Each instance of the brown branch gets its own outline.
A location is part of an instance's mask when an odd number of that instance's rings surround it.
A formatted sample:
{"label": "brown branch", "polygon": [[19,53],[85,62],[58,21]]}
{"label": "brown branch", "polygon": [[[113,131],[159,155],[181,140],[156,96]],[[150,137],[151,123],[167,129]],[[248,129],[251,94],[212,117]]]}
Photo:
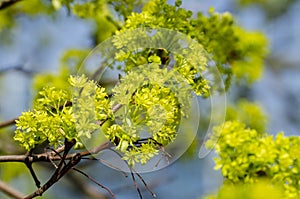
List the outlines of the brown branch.
{"label": "brown branch", "polygon": [[[60,162],[51,178],[41,187],[31,194],[26,197],[26,199],[30,199],[35,197],[40,196],[54,184],[59,180],[70,170],[81,161],[82,156],[87,156],[98,153],[101,151],[111,147],[113,145],[109,142],[106,142],[90,150],[83,151],[79,153],[68,154],[71,148],[74,146],[75,142],[65,142],[65,149],[62,156],[59,156],[55,153],[46,153],[36,154],[18,155],[14,155],[0,156],[0,162],[20,162],[25,164],[26,166],[36,162],[40,162],[44,161],[45,162],[60,161]],[[66,165],[65,163],[68,159],[69,161]],[[62,146],[60,149],[62,152]]]}
{"label": "brown branch", "polygon": [[[67,173],[77,165],[81,160],[83,156],[87,156],[98,153],[103,150],[111,147],[113,143],[106,142],[90,150],[83,151],[79,153],[68,154],[75,144],[76,142],[75,140],[69,141],[66,139],[64,144],[65,145],[57,149],[59,151],[54,150],[50,153],[47,152],[39,154],[33,154],[30,152],[25,155],[14,155],[0,156],[0,162],[20,162],[25,164],[29,170],[38,188],[37,190],[25,197],[25,199],[31,199],[40,196],[59,180]],[[53,163],[53,161],[60,161],[55,171],[52,175],[50,179],[40,188],[40,183],[31,165],[35,162],[40,162],[42,161],[49,162]],[[6,122],[0,123],[0,127],[3,127],[15,124],[16,119],[14,119]],[[100,186],[105,189],[114,197],[114,196],[110,190],[101,184],[97,183]],[[118,104],[113,108],[113,112],[115,112],[122,106]],[[102,121],[98,124],[101,126],[108,120],[108,116],[105,120],[106,121]],[[67,164],[66,164],[65,160],[69,160]],[[96,181],[89,177],[92,181],[96,182]],[[64,153],[61,157],[60,153]],[[75,171],[79,172],[78,170]],[[83,175],[87,176],[86,174]]]}
{"label": "brown branch", "polygon": [[11,187],[2,181],[0,179],[0,191],[1,191],[7,195],[13,198],[18,199],[22,199],[24,198],[23,194],[16,190]]}
{"label": "brown branch", "polygon": [[[65,150],[64,150],[62,158],[60,156],[60,162],[54,173],[51,177],[43,186],[39,188],[34,192],[26,197],[25,198],[25,199],[29,199],[34,198],[37,196],[42,196],[43,193],[47,190],[60,179],[74,166],[80,162],[81,158],[80,154],[78,153],[77,153],[69,160],[68,164],[65,164],[65,159],[67,155],[73,146],[75,145],[76,141],[74,140],[68,141],[66,138],[65,143]],[[29,162],[29,159],[27,159],[26,165],[28,164],[27,162]]]}
{"label": "brown branch", "polygon": [[28,169],[29,169],[30,173],[34,180],[37,187],[38,188],[40,188],[40,182],[37,177],[35,172],[32,167],[32,162],[29,162],[28,155],[27,158],[25,160],[25,162],[24,162]]}
{"label": "brown branch", "polygon": [[[134,185],[137,190],[137,191],[139,195],[140,199],[142,199],[142,195],[134,176],[134,174],[136,174],[142,182],[144,185],[146,190],[151,194],[153,198],[154,198],[158,197],[156,195],[150,188],[140,174],[134,170],[135,169],[129,166],[127,161],[125,159],[124,161],[128,167],[130,171]],[[110,149],[111,150],[117,155],[120,157],[122,156],[114,150]]]}
{"label": "brown branch", "polygon": [[2,155],[4,156],[0,156],[0,162],[25,162],[25,160],[27,156],[28,155]]}
{"label": "brown branch", "polygon": [[2,128],[13,125],[17,122],[15,121],[19,118],[16,118],[6,121],[0,123],[0,128]]}
{"label": "brown branch", "polygon": [[138,193],[140,199],[143,199],[140,189],[135,179],[134,173],[133,172],[131,168],[130,167],[130,171],[133,182],[136,189]]}
{"label": "brown branch", "polygon": [[[86,182],[87,181],[81,180],[81,176],[75,175],[74,173],[70,173],[64,177],[68,178],[66,179],[71,182],[74,187],[73,188],[74,190],[82,192],[86,197],[86,198],[101,199],[110,199],[103,193],[98,191],[98,188],[91,184]],[[75,182],[77,183],[74,183]]]}
{"label": "brown branch", "polygon": [[[45,152],[45,153],[38,154],[24,155],[6,155],[0,156],[0,163],[3,162],[16,162],[25,163],[26,161],[30,163],[39,162],[45,162],[58,161],[62,159],[62,158],[58,156],[54,153],[50,153]],[[110,142],[108,141],[106,142],[89,150],[83,151],[79,153],[82,156],[88,156],[94,154],[96,154],[103,150],[107,149],[113,146],[114,145]],[[73,158],[76,153],[72,153],[74,154],[69,154],[63,159],[68,160],[69,160]],[[62,152],[64,147],[61,147],[58,149],[60,153],[61,152]]]}
{"label": "brown branch", "polygon": [[154,198],[158,197],[156,195],[150,188],[147,184],[145,180],[144,180],[140,174],[133,170],[136,175],[137,175],[144,185],[145,189],[151,194],[153,198]]}
{"label": "brown branch", "polygon": [[[61,168],[57,168],[55,172],[47,182],[41,187],[31,194],[25,197],[24,199],[30,199],[34,198],[38,196],[42,196],[43,193],[47,190],[59,180],[70,170],[76,165],[80,162],[81,158],[80,154],[78,153],[70,160],[69,160],[68,164],[67,164]],[[65,160],[61,160],[62,163]]]}
{"label": "brown branch", "polygon": [[98,182],[93,178],[91,177],[87,174],[76,168],[74,168],[72,169],[78,172],[83,175],[96,184],[100,187],[104,189],[115,199],[116,199],[116,198],[113,192],[107,187],[103,185]]}
{"label": "brown branch", "polygon": [[4,0],[0,2],[0,10],[4,9],[15,4],[16,3],[22,1],[20,0]]}

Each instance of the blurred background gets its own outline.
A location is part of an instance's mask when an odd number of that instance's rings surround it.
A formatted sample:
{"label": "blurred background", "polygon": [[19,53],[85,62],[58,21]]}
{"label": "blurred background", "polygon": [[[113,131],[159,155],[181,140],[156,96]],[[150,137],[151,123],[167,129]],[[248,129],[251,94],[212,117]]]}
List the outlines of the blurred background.
{"label": "blurred background", "polygon": [[[270,53],[265,63],[264,76],[250,87],[242,86],[234,86],[227,94],[228,101],[241,97],[257,102],[261,105],[268,116],[268,126],[267,131],[272,134],[282,131],[287,135],[300,135],[300,129],[300,29],[300,0],[261,0],[254,3],[249,0],[229,0],[225,1],[213,0],[185,0],[182,6],[193,11],[207,13],[210,7],[214,7],[216,12],[229,12],[233,14],[240,25],[248,30],[261,31],[269,38]],[[73,48],[88,48],[95,44],[91,37],[93,30],[93,24],[69,15],[65,9],[61,9],[53,17],[41,15],[30,16],[21,15],[15,19],[17,26],[0,34],[0,122],[18,117],[22,112],[30,107],[32,92],[32,77],[36,74],[48,72],[57,73],[61,57],[64,51]],[[214,170],[213,152],[203,159],[198,158],[197,151],[184,156],[171,165],[161,170],[142,175],[149,187],[157,194],[157,198],[162,199],[172,198],[177,199],[194,198],[196,199],[213,192],[222,184],[222,178],[220,172]],[[86,171],[96,179],[112,189],[118,199],[126,199],[139,198],[130,176],[126,178],[123,174],[100,163],[92,164],[88,162],[81,167],[90,166]],[[44,194],[43,198],[71,198],[91,198],[92,193],[97,197],[106,192],[77,174],[67,175],[67,176]],[[24,193],[35,191],[34,183],[23,165],[17,164],[4,165],[0,164],[0,177],[4,182],[8,178],[10,185]],[[38,174],[42,181],[46,181],[51,173],[46,169],[48,165],[38,165],[39,170]],[[9,141],[1,137],[0,148],[10,149]],[[144,198],[152,198],[150,194],[141,186]],[[5,196],[0,193],[0,198],[8,198]]]}

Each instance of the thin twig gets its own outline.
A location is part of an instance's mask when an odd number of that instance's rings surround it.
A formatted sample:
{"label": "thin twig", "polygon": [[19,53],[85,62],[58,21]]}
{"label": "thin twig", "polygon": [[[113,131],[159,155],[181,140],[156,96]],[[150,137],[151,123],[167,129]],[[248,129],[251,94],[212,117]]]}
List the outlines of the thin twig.
{"label": "thin twig", "polygon": [[54,156],[61,153],[65,150],[65,145],[64,145],[60,147],[51,152],[50,155]]}
{"label": "thin twig", "polygon": [[159,167],[158,166],[163,158],[165,158],[165,159],[167,162],[167,164],[170,164],[169,158],[173,158],[172,157],[169,153],[166,152],[164,147],[162,146],[160,146],[162,153],[162,154],[158,161],[155,165],[155,167]]}
{"label": "thin twig", "polygon": [[[131,171],[131,175],[136,174],[140,179],[144,185],[146,189],[152,196],[152,197],[156,198],[157,197],[155,193],[152,191],[151,190],[148,186],[144,179],[142,177],[137,171],[136,173],[136,170],[128,165],[128,162],[124,160],[124,161],[130,170]],[[117,154],[120,158],[122,158],[121,154],[117,153],[115,150],[111,149],[108,150],[110,150]],[[135,181],[134,175],[133,177],[134,183],[136,185],[137,185]]]}
{"label": "thin twig", "polygon": [[139,195],[140,199],[142,199],[143,198],[141,192],[135,179],[134,174],[131,168],[130,167],[130,171],[134,185]]}
{"label": "thin twig", "polygon": [[32,167],[32,162],[30,162],[28,157],[27,155],[27,159],[26,157],[24,164],[25,162],[25,164],[29,170],[31,174],[31,175],[33,178],[38,189],[39,187],[40,189],[40,184],[41,184],[36,175]]}
{"label": "thin twig", "polygon": [[78,169],[73,167],[72,169],[75,171],[76,171],[83,175],[96,184],[107,191],[114,199],[116,198],[113,192],[107,187],[103,185],[98,182],[93,178],[91,177],[87,174]]}
{"label": "thin twig", "polygon": [[[47,149],[51,150],[54,154],[55,152],[55,156],[56,155],[62,159],[64,158],[59,154],[61,153],[59,153],[54,149],[50,147],[47,147]],[[50,157],[49,159],[53,166],[57,169],[58,167],[55,163]],[[63,164],[66,165],[66,163]]]}
{"label": "thin twig", "polygon": [[[25,163],[26,158],[28,158],[28,161],[31,162],[50,162],[50,158],[53,161],[60,161],[62,158],[62,156],[58,156],[50,155],[47,153],[42,153],[40,154],[31,154],[30,156],[26,155],[4,155],[0,156],[0,163],[3,162],[16,162]],[[90,150],[80,152],[80,155],[83,156],[88,156],[94,154],[96,154],[103,150],[108,149],[113,146],[112,145],[111,143],[107,141],[96,147]],[[72,153],[74,154],[68,154],[65,158],[65,160],[69,160],[73,158],[76,153]],[[61,150],[64,148],[58,148]]]}
{"label": "thin twig", "polygon": [[[105,194],[101,192],[98,191],[98,187],[96,187],[92,184],[87,183],[86,181],[81,179],[82,176],[76,175],[78,174],[74,172],[67,173],[69,174],[65,176],[68,181],[70,181],[73,186],[74,186],[73,189],[74,190],[81,192],[83,195],[84,193],[85,198],[102,199],[109,199],[109,197]],[[77,183],[74,183],[75,182]]]}
{"label": "thin twig", "polygon": [[[68,141],[66,138],[65,143],[65,149],[63,154],[62,159],[61,158],[58,166],[54,173],[51,177],[43,186],[39,188],[34,192],[26,197],[24,198],[27,199],[31,199],[37,196],[40,196],[54,184],[62,177],[74,166],[80,162],[81,157],[79,153],[75,154],[69,161],[67,165],[63,164],[65,163],[65,159],[67,155],[71,149],[76,143],[76,141],[74,140]],[[27,156],[27,158],[29,157],[31,156]],[[29,158],[28,161],[29,163]]]}
{"label": "thin twig", "polygon": [[[90,150],[85,151],[78,153],[68,154],[76,142],[75,140],[69,141],[66,139],[63,147],[58,148],[58,150],[53,150],[50,155],[46,152],[39,154],[33,154],[29,153],[25,155],[16,155],[0,156],[0,162],[20,162],[25,163],[31,174],[38,188],[37,190],[25,197],[25,199],[30,199],[35,197],[40,196],[61,178],[70,170],[76,165],[78,164],[83,156],[87,156],[98,153],[101,151],[112,147],[112,143],[106,142]],[[32,162],[38,162],[40,161],[44,161],[53,163],[53,161],[60,161],[56,168],[55,172],[47,182],[40,188],[40,183],[32,167]],[[0,127],[2,127],[15,124],[15,119],[2,123],[1,123]],[[114,112],[118,110],[122,105],[116,105],[113,109]],[[107,190],[109,189],[101,185],[94,180],[97,184]],[[103,125],[105,121],[100,124],[100,126]],[[61,157],[60,152],[64,153]],[[64,161],[69,160],[67,164]]]}
{"label": "thin twig", "polygon": [[[57,155],[62,161],[63,157],[59,154],[61,153],[58,152],[54,149],[50,147],[47,147],[47,149],[48,149],[55,153],[55,155]],[[64,164],[65,165],[66,165],[65,161]]]}
{"label": "thin twig", "polygon": [[152,197],[156,198],[157,197],[155,193],[150,189],[145,181],[139,173],[135,172],[136,176],[137,175],[144,185],[146,189],[152,196]]}
{"label": "thin twig", "polygon": [[[86,156],[98,153],[101,151],[111,147],[113,145],[109,142],[106,142],[90,150],[79,153],[68,154],[71,148],[74,146],[75,142],[70,142],[66,141],[63,155],[59,155],[54,152],[57,155],[53,156],[49,156],[47,152],[40,154],[15,155],[0,156],[0,162],[21,162],[27,164],[25,165],[31,164],[34,162],[38,162],[43,161],[47,162],[56,161],[60,161],[54,173],[48,181],[41,187],[31,194],[24,198],[26,199],[30,199],[35,197],[40,196],[54,184],[61,178],[71,169],[80,162],[82,156]],[[69,160],[68,164],[64,164],[66,160]],[[61,151],[64,148],[60,148]],[[33,177],[36,175],[34,173]],[[29,168],[31,167],[26,166]]]}
{"label": "thin twig", "polygon": [[27,199],[31,199],[38,196],[42,196],[42,194],[46,191],[60,179],[74,166],[79,163],[80,159],[80,156],[75,156],[74,159],[70,160],[68,164],[62,168],[62,170],[58,172],[51,176],[51,178],[41,187],[31,194],[24,198]]}
{"label": "thin twig", "polygon": [[[133,168],[129,166],[127,161],[125,160],[123,160],[126,164],[130,171],[133,182],[136,189],[139,195],[140,199],[142,199],[142,195],[140,190],[136,182],[133,171]],[[117,154],[120,158],[122,158],[121,154],[117,153],[115,150],[111,149],[110,150]]]}
{"label": "thin twig", "polygon": [[0,128],[2,128],[16,124],[16,120],[19,118],[13,118],[15,119],[8,120],[0,123]]}

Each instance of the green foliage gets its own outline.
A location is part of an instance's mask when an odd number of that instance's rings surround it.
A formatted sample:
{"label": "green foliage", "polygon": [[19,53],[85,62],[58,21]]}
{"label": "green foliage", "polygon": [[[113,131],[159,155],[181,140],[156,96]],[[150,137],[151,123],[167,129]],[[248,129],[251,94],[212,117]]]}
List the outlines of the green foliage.
{"label": "green foliage", "polygon": [[243,80],[247,83],[252,83],[256,80],[260,78],[262,74],[262,68],[264,59],[267,53],[268,52],[266,48],[267,44],[267,41],[264,35],[258,32],[247,32],[237,26],[234,30],[234,34],[237,35],[238,41],[236,44],[236,49],[232,52],[233,57],[237,56],[239,58],[232,60],[232,71],[238,80]]}
{"label": "green foliage", "polygon": [[197,18],[192,18],[192,12],[178,7],[179,3],[174,6],[167,4],[165,0],[154,0],[149,2],[144,7],[142,13],[132,13],[126,21],[122,29],[132,29],[141,27],[164,28],[179,31],[189,36],[200,43],[208,53],[209,53],[225,79],[227,89],[230,85],[230,80],[233,75],[240,81],[251,83],[260,77],[262,70],[263,58],[267,55],[267,50],[266,46],[267,42],[266,38],[261,33],[255,32],[249,32],[236,25],[231,14],[227,13],[221,14],[215,13],[211,9],[209,16],[205,16],[201,13],[198,13]]}
{"label": "green foliage", "polygon": [[99,43],[101,42],[110,36],[111,36],[115,29],[114,25],[110,23],[110,22],[106,17],[110,15],[105,2],[104,0],[85,1],[63,0],[53,0],[52,3],[53,7],[57,10],[59,10],[65,7],[67,8],[69,14],[73,14],[78,17],[85,19],[91,20],[94,24],[95,25],[94,32],[94,37],[95,43]]}
{"label": "green foliage", "polygon": [[109,37],[113,35],[113,34],[119,26],[118,23],[113,20],[109,9],[105,1],[103,0],[98,0],[94,1],[87,1],[83,3],[76,3],[72,4],[71,8],[70,8],[73,14],[81,18],[86,19],[93,21],[95,25],[94,34],[94,39],[96,44],[97,44],[103,41]]}
{"label": "green foliage", "polygon": [[120,14],[125,19],[133,12],[137,10],[138,8],[142,7],[143,3],[145,3],[145,0],[134,0],[136,1],[128,0],[108,0],[107,2],[114,7],[114,10]]}
{"label": "green foliage", "polygon": [[[55,89],[54,87],[49,87],[40,92],[41,98],[39,98],[35,105],[34,110],[22,113],[22,114],[17,121],[16,125],[17,127],[14,138],[17,141],[27,150],[34,148],[37,144],[41,144],[48,140],[50,144],[56,147],[61,144],[63,144],[63,140],[65,132],[71,133],[75,131],[73,124],[69,122],[65,124],[63,120],[70,116],[70,108],[65,106],[67,101],[71,100],[71,95],[62,90]],[[42,104],[37,104],[40,102]]]}
{"label": "green foliage", "polygon": [[[202,74],[205,69],[206,69],[207,59],[202,46],[191,41],[185,41],[186,38],[177,35],[177,32],[172,31],[170,32],[162,29],[150,39],[148,35],[150,30],[146,29],[137,29],[133,30],[127,30],[125,34],[121,31],[122,34],[117,33],[113,39],[113,43],[119,51],[116,54],[115,59],[119,62],[125,62],[125,71],[129,71],[137,67],[150,63],[154,63],[161,64],[164,69],[173,70],[177,71],[179,76],[183,76],[193,89],[197,95],[209,96],[209,90],[210,88],[209,81],[204,78]],[[163,46],[157,49],[153,48],[147,48],[143,50],[135,49],[137,45],[144,46],[148,44],[154,46]],[[171,55],[173,55],[175,63],[174,65],[169,65]],[[187,42],[187,47],[180,46],[180,41],[184,41]],[[167,38],[168,34],[172,34],[175,36]]]}
{"label": "green foliage", "polygon": [[226,121],[232,121],[236,120],[241,122],[247,125],[247,127],[254,129],[260,133],[264,133],[266,129],[267,118],[266,114],[262,111],[262,109],[258,104],[252,103],[244,99],[238,101],[235,105],[231,105],[227,106],[226,117]]}
{"label": "green foliage", "polygon": [[76,122],[76,129],[79,137],[84,136],[90,138],[93,131],[99,129],[99,122],[103,121],[107,119],[112,118],[113,114],[111,109],[111,105],[107,99],[107,95],[104,88],[96,85],[94,81],[91,81],[83,75],[79,77],[75,76],[70,78],[70,84],[74,87],[73,94],[73,117]]}
{"label": "green foliage", "polygon": [[[27,151],[39,144],[46,142],[55,147],[62,144],[65,139],[69,140],[76,139],[77,147],[81,146],[81,138],[91,138],[92,133],[100,128],[99,124],[103,121],[108,119],[111,125],[105,127],[104,133],[108,139],[116,145],[116,149],[124,153],[124,159],[132,166],[136,163],[145,163],[158,153],[158,149],[172,143],[176,138],[177,130],[182,117],[188,117],[189,101],[192,92],[199,96],[208,97],[215,85],[204,77],[203,73],[208,69],[207,64],[210,59],[219,68],[222,78],[226,80],[226,88],[230,86],[232,75],[239,81],[251,83],[260,77],[263,59],[267,54],[265,37],[258,33],[249,32],[239,27],[229,13],[217,14],[211,9],[208,17],[199,12],[195,18],[192,12],[181,8],[181,1],[177,0],[174,5],[169,5],[166,0],[134,1],[121,0],[113,1],[98,0],[92,1],[54,0],[50,3],[35,1],[31,4],[22,3],[17,6],[7,9],[12,12],[19,8],[28,14],[36,14],[40,12],[49,13],[66,7],[69,12],[81,18],[93,21],[95,25],[94,38],[95,42],[100,42],[113,34],[113,44],[117,51],[115,55],[115,63],[119,63],[119,69],[124,71],[126,75],[113,90],[113,97],[110,99],[103,88],[96,86],[95,82],[89,80],[85,77],[69,77],[74,71],[70,70],[71,65],[78,69],[83,58],[86,54],[85,50],[71,50],[66,53],[62,60],[61,70],[58,76],[51,74],[37,76],[35,80],[35,88],[38,92],[31,110],[22,114],[17,122],[17,128],[14,139],[20,143]],[[161,28],[173,31],[172,35],[155,34],[151,41],[160,45],[136,50],[137,44],[149,42],[147,28],[157,29]],[[123,27],[109,9],[109,5],[120,15],[124,18]],[[186,43],[187,47],[180,43],[184,37],[175,35],[179,32],[191,39]],[[112,112],[113,106],[121,106],[117,113]],[[249,126],[262,127],[254,122],[249,120]],[[36,4],[38,9],[34,10],[31,6]],[[254,110],[254,115],[260,114]],[[127,35],[122,33],[129,31]]]}
{"label": "green foliage", "polygon": [[215,159],[216,163],[215,169],[221,169],[223,176],[232,183],[253,183],[262,178],[268,178],[272,183],[284,188],[284,198],[298,198],[300,195],[299,189],[300,175],[299,176],[300,166],[299,161],[300,155],[299,148],[300,138],[295,136],[286,137],[280,132],[274,139],[273,136],[260,133],[255,130],[251,129],[245,127],[245,124],[235,121],[228,121],[222,125],[214,128],[214,136],[206,143],[208,147],[213,147],[213,144],[217,142],[215,150],[219,157]]}
{"label": "green foliage", "polygon": [[[94,27],[93,38],[95,45],[113,36],[113,45],[116,49],[115,60],[111,65],[117,64],[125,76],[120,78],[111,95],[106,94],[105,89],[99,86],[100,82],[95,82],[84,76],[69,76],[79,70],[83,58],[87,56],[88,50],[71,49],[63,55],[59,74],[45,74],[36,76],[34,82],[36,93],[32,109],[23,113],[16,122],[15,140],[24,148],[29,151],[41,144],[46,143],[55,148],[64,144],[65,140],[76,140],[75,148],[83,147],[83,140],[92,138],[93,133],[101,128],[107,139],[115,145],[117,150],[123,154],[123,158],[131,167],[138,163],[145,164],[164,147],[175,141],[181,120],[189,117],[190,99],[193,91],[197,96],[209,97],[217,82],[210,81],[202,74],[208,71],[208,62],[218,68],[228,90],[233,78],[238,82],[252,83],[261,76],[263,60],[267,55],[267,39],[260,33],[246,31],[238,25],[230,13],[217,13],[211,8],[208,15],[200,13],[194,16],[191,11],[181,8],[182,0],[176,0],[174,5],[169,5],[166,0],[135,1],[129,0],[90,0],[86,1],[64,0],[41,1],[40,0],[22,1],[0,12],[0,35],[16,24],[15,20],[18,15],[34,16],[40,14],[51,14],[58,10],[66,8],[68,13],[93,22]],[[217,142],[216,151],[219,156],[216,160],[216,169],[221,169],[226,182],[217,195],[208,198],[277,198],[297,198],[300,193],[300,168],[298,147],[300,142],[299,137],[284,137],[282,132],[275,138],[265,133],[265,116],[257,105],[241,100],[237,105],[228,107],[226,120],[231,120],[214,129],[214,135],[206,144],[211,149]],[[148,28],[158,30],[164,29],[174,31],[169,35],[155,33],[150,42]],[[267,1],[257,1],[265,7],[282,6],[282,2]],[[6,172],[17,174],[16,168],[5,168]],[[158,45],[141,49],[139,44],[151,44]],[[241,5],[253,2],[249,0],[240,0]],[[4,178],[8,179],[15,176],[1,173]],[[261,178],[270,180],[261,183]],[[174,34],[178,32],[182,33],[182,37]],[[185,36],[191,39],[186,42]]]}
{"label": "green foliage", "polygon": [[284,198],[283,193],[283,191],[281,187],[272,185],[267,181],[262,181],[252,184],[240,184],[236,185],[230,184],[226,184],[222,186],[216,195],[212,195],[204,197],[203,199],[265,199],[269,198],[276,199],[280,199]]}
{"label": "green foliage", "polygon": [[77,145],[78,148],[81,144],[81,138],[85,137],[90,138],[93,131],[101,127],[95,123],[96,121],[100,121],[111,115],[110,107],[104,89],[99,87],[92,81],[89,81],[85,76],[77,77],[73,77],[71,76],[69,80],[70,85],[74,88],[74,91],[60,89],[53,87],[46,87],[41,91],[39,93],[40,97],[35,100],[32,111],[23,112],[16,122],[17,129],[15,133],[14,139],[19,142],[21,146],[28,150],[32,149],[37,145],[48,141],[50,145],[56,147],[63,144],[65,139],[70,140],[76,139]]}
{"label": "green foliage", "polygon": [[[122,118],[117,123],[111,126],[106,132],[107,138],[117,145],[117,149],[126,154],[124,158],[129,164],[133,166],[135,162],[145,163],[153,156],[158,153],[157,148],[165,146],[174,141],[177,134],[177,127],[179,124],[181,116],[188,117],[187,112],[190,106],[189,101],[191,94],[191,88],[184,79],[179,78],[178,74],[166,69],[161,69],[157,63],[148,64],[146,70],[144,65],[137,69],[128,72],[125,78],[121,79],[121,83],[113,89],[114,95],[113,104],[121,104],[123,108],[115,118]],[[140,145],[135,145],[138,141],[146,138],[150,138]],[[127,146],[131,146],[129,151]]]}
{"label": "green foliage", "polygon": [[[13,24],[13,20],[12,16],[19,12],[23,12],[28,14],[47,13],[52,13],[54,9],[59,9],[66,6],[70,12],[84,19],[90,19],[94,21],[96,26],[94,34],[96,42],[100,42],[113,34],[115,30],[121,27],[114,19],[107,7],[107,3],[112,4],[116,10],[124,16],[126,20],[122,30],[142,27],[163,28],[179,31],[189,36],[199,42],[210,55],[220,70],[226,82],[226,88],[229,88],[230,80],[233,74],[238,79],[250,83],[259,78],[262,70],[262,61],[267,52],[266,47],[266,38],[259,33],[253,33],[245,31],[235,24],[233,17],[228,13],[221,14],[211,11],[209,16],[205,16],[199,12],[196,18],[191,17],[193,13],[180,7],[182,1],[176,1],[174,6],[167,4],[167,0],[152,0],[145,4],[141,13],[132,12],[137,8],[143,5],[144,1],[110,1],[106,2],[103,0],[78,2],[71,0],[54,0],[51,5],[47,2],[34,0],[29,3],[20,3],[4,12],[0,12],[3,15],[2,26]],[[145,60],[149,57],[143,56]],[[199,84],[202,80],[197,80]]]}

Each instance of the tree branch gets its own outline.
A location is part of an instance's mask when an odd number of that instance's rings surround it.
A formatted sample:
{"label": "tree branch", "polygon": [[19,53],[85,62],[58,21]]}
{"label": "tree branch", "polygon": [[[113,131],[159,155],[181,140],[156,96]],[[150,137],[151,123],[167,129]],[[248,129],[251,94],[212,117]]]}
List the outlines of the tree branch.
{"label": "tree branch", "polygon": [[[65,143],[65,150],[64,150],[62,158],[59,155],[60,161],[60,162],[54,173],[51,177],[43,186],[39,188],[34,192],[26,197],[25,198],[25,199],[29,199],[33,198],[37,196],[42,196],[43,193],[47,190],[60,179],[74,166],[80,162],[81,158],[80,154],[78,153],[77,153],[69,160],[68,164],[65,164],[65,159],[67,155],[73,146],[75,145],[76,141],[74,140],[68,141],[66,138]],[[26,165],[28,164],[29,160],[30,159],[27,159]]]}
{"label": "tree branch", "polygon": [[[25,160],[27,157],[27,155],[2,155],[4,156],[0,156],[0,162],[25,162]],[[31,157],[30,160],[32,159]]]}
{"label": "tree branch", "polygon": [[[49,154],[47,152],[39,154],[16,155],[0,156],[0,162],[20,162],[25,164],[26,166],[36,162],[43,162],[41,161],[47,162],[60,161],[60,162],[51,178],[41,187],[31,194],[26,197],[26,199],[30,199],[35,197],[40,196],[54,184],[59,180],[70,170],[76,165],[80,162],[83,156],[87,156],[98,153],[101,151],[111,147],[113,145],[109,142],[106,142],[90,150],[83,151],[79,153],[68,154],[71,148],[74,146],[75,142],[70,142],[66,141],[65,146],[65,151],[62,147],[58,148],[62,153],[62,149],[64,154],[60,156],[53,152]],[[65,160],[70,160],[66,165]],[[36,180],[36,175],[35,178]]]}
{"label": "tree branch", "polygon": [[[108,196],[103,193],[98,191],[98,188],[89,183],[88,183],[84,180],[81,179],[81,176],[75,175],[75,173],[68,173],[70,174],[66,175],[67,180],[71,182],[74,187],[73,188],[74,190],[82,192],[86,197],[86,198],[97,199],[109,199]],[[75,182],[77,183],[74,183]]]}
{"label": "tree branch", "polygon": [[72,169],[78,172],[83,175],[96,184],[100,187],[104,189],[115,199],[116,199],[116,198],[113,192],[107,187],[103,185],[98,182],[93,178],[91,177],[87,174],[76,168],[74,168]]}
{"label": "tree branch", "polygon": [[133,182],[136,189],[138,193],[140,199],[143,199],[140,189],[135,179],[134,173],[133,172],[131,168],[130,167],[130,171]]}
{"label": "tree branch", "polygon": [[[68,164],[67,164],[60,169],[60,167],[56,169],[55,173],[54,173],[48,181],[41,187],[31,194],[24,198],[25,199],[31,199],[37,196],[42,196],[43,193],[47,190],[60,179],[70,170],[76,165],[80,162],[81,158],[80,154],[78,152],[73,158],[69,160]],[[65,160],[61,160],[62,163]]]}
{"label": "tree branch", "polygon": [[13,125],[17,122],[15,121],[19,118],[16,118],[6,121],[0,123],[0,128],[2,128]]}
{"label": "tree branch", "polygon": [[[82,159],[82,157],[87,156],[98,153],[103,150],[110,148],[114,145],[108,141],[90,150],[69,154],[70,150],[72,149],[76,142],[75,140],[69,141],[66,138],[65,141],[64,146],[52,151],[51,153],[47,152],[42,153],[38,154],[33,154],[30,152],[24,155],[12,155],[0,156],[0,162],[20,162],[25,164],[29,170],[38,188],[37,190],[25,197],[25,199],[31,199],[40,196],[59,180],[67,173],[75,167]],[[36,162],[42,162],[42,161],[46,162],[50,162],[54,165],[54,161],[60,161],[56,167],[56,169],[49,180],[42,186],[40,188],[40,183],[31,165]],[[12,125],[16,123],[17,119],[13,119],[5,122],[0,123],[0,128]],[[106,187],[98,183],[96,183],[100,186],[105,189],[114,197],[111,191]],[[122,106],[118,104],[113,108],[113,112],[115,112]],[[101,126],[108,120],[108,116],[104,121],[100,121],[98,124]],[[95,180],[88,176],[92,181],[96,182]],[[75,169],[75,171],[82,173],[81,172]],[[86,174],[83,175],[87,176]],[[62,155],[59,154],[62,153]]]}
{"label": "tree branch", "polygon": [[25,164],[29,170],[31,174],[31,175],[33,178],[38,189],[39,187],[40,189],[40,182],[37,177],[34,170],[33,170],[32,166],[32,162],[29,162],[28,155],[27,158],[25,160]]}

